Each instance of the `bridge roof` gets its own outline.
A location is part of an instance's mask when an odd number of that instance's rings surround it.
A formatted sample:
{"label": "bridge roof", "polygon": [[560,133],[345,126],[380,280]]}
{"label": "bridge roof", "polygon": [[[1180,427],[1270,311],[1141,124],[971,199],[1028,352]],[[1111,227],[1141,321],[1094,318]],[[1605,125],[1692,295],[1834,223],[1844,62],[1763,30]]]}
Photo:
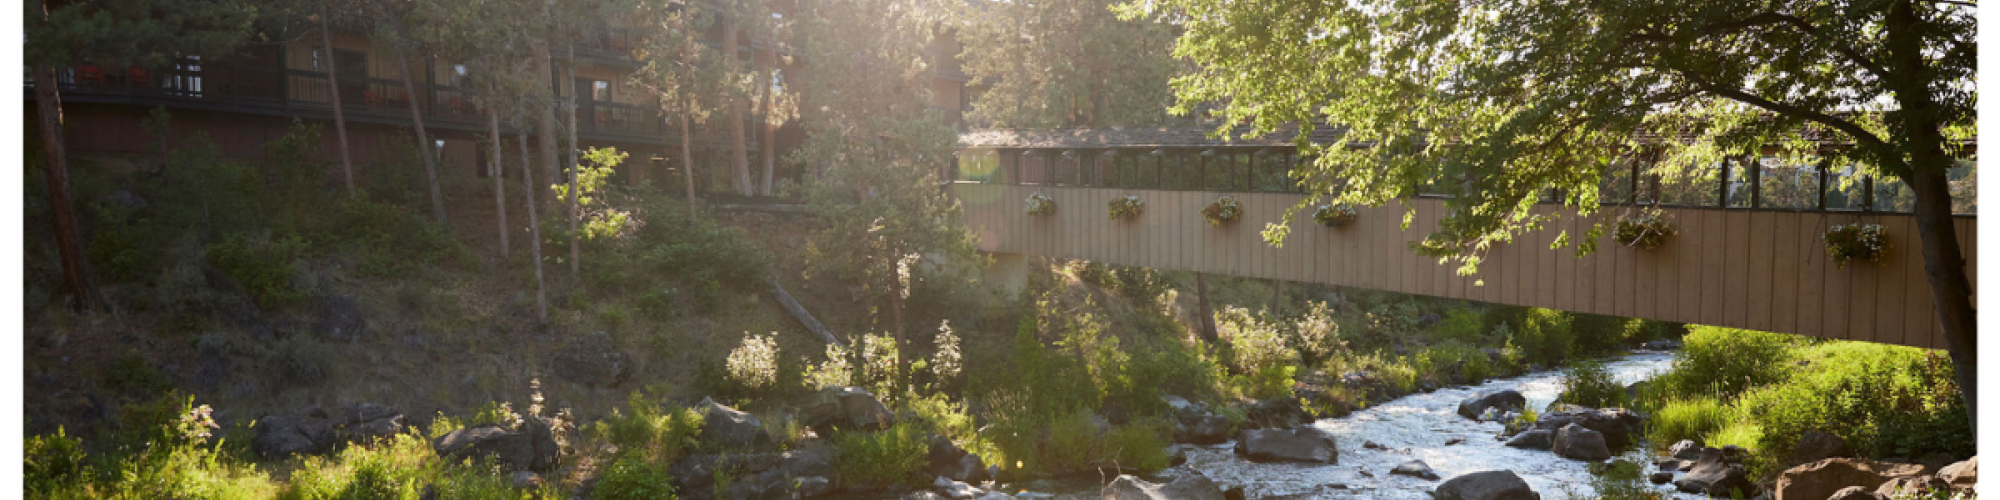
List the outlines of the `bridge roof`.
{"label": "bridge roof", "polygon": [[[1232,130],[1227,138],[1211,138],[1212,127],[1120,127],[1031,130],[997,129],[976,130],[960,133],[958,141],[960,147],[1019,148],[1126,148],[1239,146],[1292,147],[1297,127],[1288,127],[1257,137],[1244,137],[1251,129],[1247,126],[1241,126]],[[1311,139],[1314,143],[1335,143],[1339,131],[1322,125],[1313,131]]]}

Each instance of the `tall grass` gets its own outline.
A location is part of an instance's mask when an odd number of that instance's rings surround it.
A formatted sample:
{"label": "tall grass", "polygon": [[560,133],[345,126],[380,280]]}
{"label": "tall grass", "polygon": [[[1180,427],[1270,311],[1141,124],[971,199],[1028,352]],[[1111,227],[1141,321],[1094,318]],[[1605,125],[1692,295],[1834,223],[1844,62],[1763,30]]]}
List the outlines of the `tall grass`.
{"label": "tall grass", "polygon": [[1652,416],[1648,437],[1655,446],[1664,447],[1683,440],[1702,440],[1729,424],[1734,417],[1731,408],[1716,398],[1697,396],[1666,401]]}

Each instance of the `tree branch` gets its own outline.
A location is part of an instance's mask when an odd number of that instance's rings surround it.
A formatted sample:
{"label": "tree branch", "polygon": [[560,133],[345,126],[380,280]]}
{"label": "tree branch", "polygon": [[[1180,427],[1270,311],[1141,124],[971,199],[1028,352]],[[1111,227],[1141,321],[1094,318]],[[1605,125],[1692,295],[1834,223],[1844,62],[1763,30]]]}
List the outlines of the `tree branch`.
{"label": "tree branch", "polygon": [[1676,68],[1676,72],[1707,92],[1765,109],[1777,113],[1823,124],[1847,134],[1855,139],[1857,144],[1875,153],[1884,168],[1900,175],[1905,173],[1897,170],[1907,170],[1908,166],[1897,160],[1896,156],[1887,150],[1889,145],[1882,139],[1853,122],[1815,110],[1764,98],[1741,89],[1709,82],[1690,72]]}
{"label": "tree branch", "polygon": [[1766,12],[1735,21],[1715,24],[1698,29],[1699,37],[1724,34],[1745,30],[1754,27],[1772,24],[1782,24],[1789,25],[1812,37],[1824,40],[1834,52],[1850,60],[1859,66],[1880,78],[1886,77],[1887,73],[1876,63],[1862,54],[1855,48],[1835,40],[1825,40],[1818,28],[1805,20],[1793,15],[1774,12]]}

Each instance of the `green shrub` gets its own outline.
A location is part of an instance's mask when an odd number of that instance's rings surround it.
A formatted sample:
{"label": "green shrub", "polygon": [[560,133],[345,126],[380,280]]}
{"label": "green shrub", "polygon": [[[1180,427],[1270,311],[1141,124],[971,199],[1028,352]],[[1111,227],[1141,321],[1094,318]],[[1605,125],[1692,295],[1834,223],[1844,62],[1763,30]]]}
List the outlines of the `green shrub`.
{"label": "green shrub", "polygon": [[1568,359],[1575,351],[1576,337],[1571,325],[1570,313],[1549,309],[1533,308],[1522,314],[1519,325],[1513,327],[1513,337],[1507,342],[1520,348],[1528,362],[1545,365],[1554,365]]}
{"label": "green shrub", "polygon": [[1660,500],[1667,496],[1653,489],[1646,481],[1644,463],[1627,458],[1618,458],[1592,469],[1594,476],[1590,481],[1591,487],[1596,493],[1595,500]]}
{"label": "green shrub", "polygon": [[1960,457],[1973,454],[1972,436],[1948,361],[1936,351],[1856,342],[1829,342],[1806,349],[1799,357],[1814,361],[1782,382],[1745,391],[1734,406],[1763,431],[1758,444],[1774,457],[1789,457],[1800,436],[1809,431],[1829,432],[1842,437],[1857,454],[1864,457],[1919,456],[1929,452],[1946,452]]}
{"label": "green shrub", "polygon": [[295,264],[306,255],[307,246],[304,240],[295,235],[272,238],[267,236],[236,233],[220,242],[208,246],[205,254],[208,265],[222,273],[251,296],[259,306],[267,310],[301,303],[308,292],[294,284]]}
{"label": "green shrub", "polygon": [[1627,395],[1622,385],[1616,382],[1602,364],[1594,360],[1584,360],[1572,364],[1565,372],[1562,383],[1563,389],[1556,401],[1594,408],[1603,408],[1624,407],[1627,402]]}
{"label": "green shrub", "polygon": [[294,335],[274,342],[272,346],[272,354],[265,364],[268,380],[274,389],[280,390],[296,388],[317,387],[334,376],[334,366],[326,345],[305,335]]}
{"label": "green shrub", "polygon": [[170,379],[154,367],[142,356],[135,352],[126,352],[113,359],[104,369],[104,384],[106,388],[120,393],[139,396],[149,400],[175,388]]}
{"label": "green shrub", "polygon": [[1573,314],[1571,328],[1575,335],[1575,352],[1595,354],[1614,352],[1627,342],[1640,320],[1622,317],[1590,314]]}
{"label": "green shrub", "polygon": [[835,464],[836,473],[848,484],[869,485],[883,485],[916,481],[925,464],[928,447],[927,434],[918,426],[907,422],[898,424],[880,432],[843,432],[836,435],[832,443],[837,457]]}
{"label": "green shrub", "polygon": [[596,484],[591,491],[591,498],[603,500],[674,500],[676,496],[672,483],[675,479],[667,468],[638,454],[622,454],[600,473]]}
{"label": "green shrub", "polygon": [[668,408],[663,400],[649,398],[639,391],[629,395],[625,409],[614,408],[610,416],[597,422],[593,428],[593,434],[617,446],[621,454],[636,455],[657,463],[673,463],[685,451],[697,445],[696,439],[704,423],[703,416],[687,408],[677,407]]}
{"label": "green shrub", "polygon": [[1672,371],[1657,380],[1670,396],[1687,396],[1710,395],[1723,399],[1732,398],[1750,388],[1779,382],[1786,376],[1788,365],[1793,358],[1790,348],[1798,342],[1798,337],[1784,334],[1707,326],[1695,327],[1684,340],[1684,347],[1676,353]]}
{"label": "green shrub", "polygon": [[1455,308],[1447,312],[1444,318],[1432,326],[1427,336],[1434,342],[1455,341],[1471,345],[1480,345],[1484,343],[1484,335],[1486,331],[1483,318],[1481,313],[1470,308]]}
{"label": "green shrub", "polygon": [[1254,316],[1245,308],[1229,306],[1215,312],[1215,321],[1220,338],[1229,345],[1234,355],[1230,360],[1232,366],[1238,373],[1263,373],[1274,367],[1296,364],[1296,353],[1289,349],[1277,326],[1272,321]]}
{"label": "green shrub", "polygon": [[443,265],[472,261],[471,251],[450,235],[447,229],[436,224],[422,212],[387,203],[361,199],[340,199],[322,230],[317,232],[321,239],[317,244],[322,247],[342,249],[357,259],[358,269],[364,274],[381,277],[405,276],[428,265]]}
{"label": "green shrub", "polygon": [[1149,472],[1163,469],[1169,466],[1170,458],[1166,452],[1168,441],[1164,436],[1171,434],[1171,426],[1160,420],[1133,421],[1127,425],[1115,428],[1105,436],[1103,446],[1110,462],[1121,467],[1127,467]]}
{"label": "green shrub", "polygon": [[1729,407],[1713,397],[1695,397],[1686,399],[1676,399],[1665,402],[1653,413],[1647,438],[1656,446],[1665,447],[1684,439],[1700,440],[1730,424],[1734,415]]}
{"label": "green shrub", "polygon": [[76,487],[86,480],[89,474],[85,461],[87,456],[83,449],[81,441],[67,436],[65,430],[59,426],[55,434],[31,436],[25,442],[23,480],[27,492],[32,496],[51,497],[59,490]]}

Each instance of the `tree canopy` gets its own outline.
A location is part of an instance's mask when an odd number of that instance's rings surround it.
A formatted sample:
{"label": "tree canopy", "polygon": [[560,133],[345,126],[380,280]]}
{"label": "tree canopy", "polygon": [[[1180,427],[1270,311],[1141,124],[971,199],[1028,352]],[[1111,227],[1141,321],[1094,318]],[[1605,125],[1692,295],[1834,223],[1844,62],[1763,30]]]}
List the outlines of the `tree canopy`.
{"label": "tree canopy", "polygon": [[1179,68],[1171,54],[1177,27],[1152,19],[1120,19],[1109,10],[1116,3],[1110,0],[1053,0],[1027,3],[977,1],[957,5],[955,16],[956,37],[963,45],[964,72],[975,78],[975,85],[989,86],[974,103],[969,120],[982,126],[1021,128],[1154,125],[1170,117],[1165,111],[1173,98],[1167,82]]}

